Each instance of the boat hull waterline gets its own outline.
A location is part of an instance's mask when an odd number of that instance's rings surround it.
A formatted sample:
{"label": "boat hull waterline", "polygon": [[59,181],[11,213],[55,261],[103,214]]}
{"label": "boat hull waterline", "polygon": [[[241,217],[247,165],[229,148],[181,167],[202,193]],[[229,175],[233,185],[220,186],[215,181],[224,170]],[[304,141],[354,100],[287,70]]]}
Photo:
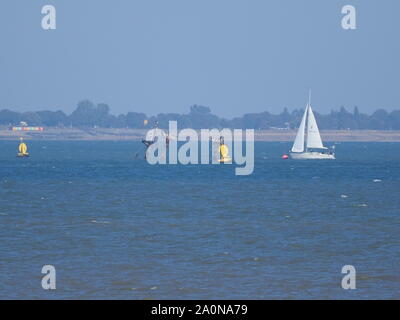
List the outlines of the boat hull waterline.
{"label": "boat hull waterline", "polygon": [[290,152],[290,157],[295,160],[323,160],[327,159],[334,160],[335,158],[334,154],[326,154],[318,152],[306,152],[300,153]]}

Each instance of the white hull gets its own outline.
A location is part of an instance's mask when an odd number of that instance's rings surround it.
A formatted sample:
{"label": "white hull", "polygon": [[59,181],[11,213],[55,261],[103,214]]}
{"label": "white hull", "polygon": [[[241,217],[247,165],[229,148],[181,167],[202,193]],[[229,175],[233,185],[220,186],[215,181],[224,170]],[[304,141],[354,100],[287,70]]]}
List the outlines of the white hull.
{"label": "white hull", "polygon": [[307,152],[297,153],[291,152],[290,154],[291,158],[297,160],[301,160],[324,159],[331,159],[331,160],[335,159],[335,158],[334,154],[326,154],[318,152]]}

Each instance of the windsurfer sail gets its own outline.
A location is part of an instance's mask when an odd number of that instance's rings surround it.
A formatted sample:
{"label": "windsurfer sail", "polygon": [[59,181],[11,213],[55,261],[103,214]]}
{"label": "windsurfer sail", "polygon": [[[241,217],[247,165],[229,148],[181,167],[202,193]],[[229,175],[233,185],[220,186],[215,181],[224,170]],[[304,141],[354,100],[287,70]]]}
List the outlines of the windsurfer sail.
{"label": "windsurfer sail", "polygon": [[160,136],[164,136],[166,140],[166,144],[168,148],[169,142],[169,136],[162,130],[158,127],[158,121],[155,121],[153,128],[148,132],[145,139],[142,139],[142,142],[145,146],[145,160],[148,148],[157,141],[157,137]]}

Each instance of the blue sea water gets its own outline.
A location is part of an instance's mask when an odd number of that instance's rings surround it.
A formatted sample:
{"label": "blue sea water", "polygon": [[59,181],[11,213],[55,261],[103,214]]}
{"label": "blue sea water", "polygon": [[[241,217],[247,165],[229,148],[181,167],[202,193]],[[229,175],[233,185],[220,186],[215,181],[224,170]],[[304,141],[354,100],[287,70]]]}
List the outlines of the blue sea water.
{"label": "blue sea water", "polygon": [[[400,143],[342,143],[337,145],[337,161],[303,161],[281,160],[280,156],[289,149],[291,144],[255,142],[255,170],[251,176],[235,176],[234,165],[149,165],[143,160],[133,160],[139,142],[65,142],[35,141],[29,142],[30,159],[15,158],[17,141],[0,141],[0,299],[288,299],[400,299]],[[42,290],[42,266],[50,264],[56,268],[57,290]],[[357,272],[356,290],[343,290],[341,286],[343,265],[353,265]]]}

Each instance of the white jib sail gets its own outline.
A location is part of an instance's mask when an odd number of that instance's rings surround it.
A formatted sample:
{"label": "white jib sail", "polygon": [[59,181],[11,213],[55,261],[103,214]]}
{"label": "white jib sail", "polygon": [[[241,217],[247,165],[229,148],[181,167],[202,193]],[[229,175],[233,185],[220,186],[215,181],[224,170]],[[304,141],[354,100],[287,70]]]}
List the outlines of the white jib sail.
{"label": "white jib sail", "polygon": [[303,152],[304,150],[304,144],[305,124],[307,115],[308,107],[307,105],[302,120],[295,139],[291,152]]}
{"label": "white jib sail", "polygon": [[321,138],[320,134],[316,121],[315,117],[312,110],[311,105],[309,105],[308,110],[307,133],[307,148],[324,148]]}

